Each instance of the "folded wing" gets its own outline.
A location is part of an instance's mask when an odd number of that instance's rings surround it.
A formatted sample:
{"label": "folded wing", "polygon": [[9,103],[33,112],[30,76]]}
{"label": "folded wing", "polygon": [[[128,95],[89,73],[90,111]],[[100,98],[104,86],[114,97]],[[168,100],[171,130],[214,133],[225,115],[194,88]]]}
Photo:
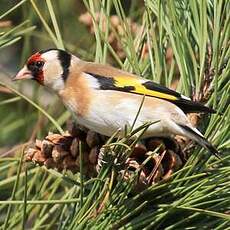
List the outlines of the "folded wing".
{"label": "folded wing", "polygon": [[93,77],[97,79],[101,90],[112,90],[119,91],[136,94],[163,99],[171,102],[175,104],[180,108],[186,113],[199,112],[210,113],[214,113],[216,112],[212,109],[203,105],[203,104],[193,101],[189,98],[184,96],[177,92],[161,85],[157,84],[152,81],[137,77],[134,75],[117,75],[113,74],[113,76],[105,76],[97,73],[87,72],[89,74]]}

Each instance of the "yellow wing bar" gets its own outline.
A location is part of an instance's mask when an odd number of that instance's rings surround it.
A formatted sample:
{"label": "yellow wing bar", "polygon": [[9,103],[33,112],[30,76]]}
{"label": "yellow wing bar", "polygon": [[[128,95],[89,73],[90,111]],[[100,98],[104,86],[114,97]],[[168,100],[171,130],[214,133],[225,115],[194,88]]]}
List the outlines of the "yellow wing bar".
{"label": "yellow wing bar", "polygon": [[[115,84],[115,87],[121,88],[129,86],[133,86],[133,90],[129,90],[129,92],[131,92],[148,96],[151,96],[168,100],[178,100],[178,95],[181,96],[176,92],[171,90],[157,84],[153,82],[149,81],[143,82],[139,79],[138,78],[117,76],[118,77],[114,77],[115,81],[114,86]],[[147,87],[145,83],[148,83],[148,87]]]}

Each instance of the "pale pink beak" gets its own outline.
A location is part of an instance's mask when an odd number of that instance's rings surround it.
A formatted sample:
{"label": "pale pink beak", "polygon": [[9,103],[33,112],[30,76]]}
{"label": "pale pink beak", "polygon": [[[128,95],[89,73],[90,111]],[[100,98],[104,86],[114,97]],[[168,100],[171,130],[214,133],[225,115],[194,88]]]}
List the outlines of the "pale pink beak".
{"label": "pale pink beak", "polygon": [[19,80],[32,79],[33,77],[31,73],[32,72],[28,70],[26,66],[24,66],[16,75],[12,80],[14,81]]}

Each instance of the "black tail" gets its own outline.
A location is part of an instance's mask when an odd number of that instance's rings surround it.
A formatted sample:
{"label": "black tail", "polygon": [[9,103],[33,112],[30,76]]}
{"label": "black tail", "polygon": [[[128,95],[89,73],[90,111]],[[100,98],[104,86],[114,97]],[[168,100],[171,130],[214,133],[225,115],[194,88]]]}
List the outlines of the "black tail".
{"label": "black tail", "polygon": [[184,99],[182,98],[178,99],[180,100],[170,101],[171,102],[177,105],[182,110],[186,113],[193,113],[197,112],[200,113],[198,112],[209,113],[216,113],[216,111],[211,108],[208,107],[198,102],[193,101]]}
{"label": "black tail", "polygon": [[209,150],[209,152],[216,156],[219,159],[221,159],[221,156],[220,158],[218,150],[211,144],[211,143],[198,133],[194,131],[194,130],[187,126],[186,125],[178,124],[180,127],[190,134],[191,138],[204,147]]}

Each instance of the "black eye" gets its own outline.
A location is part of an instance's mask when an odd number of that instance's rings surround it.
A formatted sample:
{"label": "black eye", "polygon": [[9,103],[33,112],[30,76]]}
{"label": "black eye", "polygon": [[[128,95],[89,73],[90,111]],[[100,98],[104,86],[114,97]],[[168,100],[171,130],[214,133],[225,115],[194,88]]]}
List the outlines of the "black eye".
{"label": "black eye", "polygon": [[27,65],[27,66],[29,70],[33,73],[35,73],[41,71],[42,67],[43,67],[44,63],[43,61],[33,61],[31,62]]}
{"label": "black eye", "polygon": [[44,64],[44,62],[42,61],[37,61],[36,63],[35,61],[35,66],[40,69]]}

